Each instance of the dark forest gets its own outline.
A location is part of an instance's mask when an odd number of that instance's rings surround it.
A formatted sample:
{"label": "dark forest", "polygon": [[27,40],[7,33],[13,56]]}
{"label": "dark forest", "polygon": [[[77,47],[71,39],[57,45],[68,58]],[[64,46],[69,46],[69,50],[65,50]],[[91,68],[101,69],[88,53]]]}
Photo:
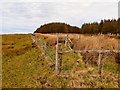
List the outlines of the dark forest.
{"label": "dark forest", "polygon": [[38,28],[37,29],[34,33],[72,33],[87,34],[100,34],[98,33],[107,34],[109,33],[114,34],[120,34],[120,17],[118,20],[114,19],[110,20],[111,19],[105,20],[101,20],[101,21],[100,23],[96,22],[90,23],[85,23],[81,26],[83,27],[72,26],[68,24],[64,23],[54,22],[55,23],[50,23],[42,25]]}

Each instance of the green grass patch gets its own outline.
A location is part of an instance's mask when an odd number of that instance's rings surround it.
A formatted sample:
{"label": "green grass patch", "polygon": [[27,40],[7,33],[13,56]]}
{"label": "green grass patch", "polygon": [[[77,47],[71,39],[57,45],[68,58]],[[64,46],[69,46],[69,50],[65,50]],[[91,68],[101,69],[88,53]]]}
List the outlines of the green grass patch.
{"label": "green grass patch", "polygon": [[[55,71],[52,67],[51,69],[47,60],[46,60],[42,54],[42,51],[35,46],[37,45],[32,44],[32,40],[30,35],[3,35],[2,40],[3,57],[2,58],[2,87],[5,88],[39,88],[43,87],[47,88],[64,87],[68,81],[67,79],[57,78],[55,75]],[[6,48],[6,45],[9,45],[15,47],[13,48]],[[15,44],[12,44],[13,43]]]}

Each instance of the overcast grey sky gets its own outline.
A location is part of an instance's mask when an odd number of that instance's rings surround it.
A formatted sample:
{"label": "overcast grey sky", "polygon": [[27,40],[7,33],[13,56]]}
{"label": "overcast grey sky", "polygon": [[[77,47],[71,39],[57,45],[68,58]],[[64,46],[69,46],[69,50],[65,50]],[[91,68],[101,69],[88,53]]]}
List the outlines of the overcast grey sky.
{"label": "overcast grey sky", "polygon": [[118,17],[118,2],[119,0],[79,0],[64,0],[61,2],[62,0],[18,0],[20,1],[14,0],[10,0],[12,1],[6,0],[1,0],[0,11],[3,11],[1,12],[0,13],[0,19],[2,20],[0,23],[1,26],[2,24],[2,31],[0,31],[0,33],[31,33],[37,29],[40,25],[51,22],[63,22],[76,26],[81,27],[82,24],[86,22],[98,22],[102,19],[117,19]]}

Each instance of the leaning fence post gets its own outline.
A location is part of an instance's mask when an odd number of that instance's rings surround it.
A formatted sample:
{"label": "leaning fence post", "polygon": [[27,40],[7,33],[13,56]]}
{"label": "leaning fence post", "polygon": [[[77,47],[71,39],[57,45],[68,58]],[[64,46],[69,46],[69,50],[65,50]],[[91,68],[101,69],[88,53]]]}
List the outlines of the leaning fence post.
{"label": "leaning fence post", "polygon": [[68,33],[65,40],[65,46],[67,46],[68,40]]}
{"label": "leaning fence post", "polygon": [[38,42],[37,41],[37,37],[35,36],[36,45]]}

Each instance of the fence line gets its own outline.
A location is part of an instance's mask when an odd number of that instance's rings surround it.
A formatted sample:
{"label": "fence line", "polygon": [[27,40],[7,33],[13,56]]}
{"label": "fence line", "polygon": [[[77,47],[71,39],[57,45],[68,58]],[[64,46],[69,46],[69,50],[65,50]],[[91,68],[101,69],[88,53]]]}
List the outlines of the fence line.
{"label": "fence line", "polygon": [[[112,52],[119,53],[120,51],[120,50],[104,50],[101,48],[98,50],[74,50],[71,48],[71,44],[73,44],[71,40],[68,35],[65,37],[65,46],[69,48],[71,50],[62,51],[62,46],[61,48],[62,43],[59,42],[62,38],[58,36],[58,33],[57,35],[57,41],[56,39],[57,43],[56,46],[56,50],[53,50],[56,52],[52,53],[51,51],[51,47],[47,46],[46,42],[44,40],[40,39],[39,40],[36,36],[32,36],[32,39],[36,42],[38,46],[42,48],[43,54],[46,56],[44,57],[48,57],[45,59],[48,59],[49,58],[52,63],[55,64],[55,71],[57,76],[60,76],[62,65],[62,55],[66,53],[96,53],[96,51],[99,55],[98,56],[98,62],[97,60],[99,73],[101,76],[102,72],[103,63],[102,59],[103,53]],[[79,41],[80,37],[78,34],[78,39]]]}
{"label": "fence line", "polygon": [[[103,50],[101,47],[100,50],[74,50],[70,48],[72,47],[70,45],[72,42],[68,36],[68,34],[65,40],[65,46],[68,46],[70,49],[71,50],[63,51],[61,49],[60,53],[59,51],[56,51],[56,72],[57,74],[55,75],[62,76],[60,75],[61,69],[58,70],[58,68],[62,66],[60,62],[59,64],[59,59],[61,62],[63,61],[61,61],[62,55],[60,54],[71,53],[88,53],[86,52],[91,53],[97,52],[98,54],[99,52],[98,61],[98,66],[99,74],[102,75],[103,62],[102,57],[103,55],[101,54],[108,52],[112,52],[119,53],[120,51],[120,50]],[[57,42],[56,46],[57,44],[56,50],[57,50],[62,47],[58,45],[59,43],[59,38],[57,34]],[[78,35],[79,40],[80,38],[80,36]],[[59,57],[60,55],[61,57]],[[69,45],[66,45],[67,44]]]}
{"label": "fence line", "polygon": [[[35,42],[38,48],[42,50],[42,53],[46,59],[47,61],[49,59],[53,66],[55,64],[54,60],[55,62],[55,56],[54,58],[55,52],[52,53],[51,51],[51,47],[48,46],[45,41],[39,38],[37,38],[37,37],[32,35],[31,37],[33,41],[34,42]],[[53,52],[53,49],[52,50]],[[55,51],[55,50],[54,49],[54,51]]]}
{"label": "fence line", "polygon": [[[74,73],[75,69],[77,65],[77,64],[81,64],[79,63],[76,64],[75,62],[72,68],[70,73],[69,74],[65,74],[61,73],[62,71],[62,65],[63,55],[67,53],[79,53],[77,54],[76,55],[80,54],[78,55],[81,55],[81,53],[97,53],[97,67],[94,68],[97,68],[95,72],[95,74],[97,70],[97,76],[96,74],[92,76],[96,78],[98,77],[98,81],[99,81],[99,77],[100,77],[100,81],[102,84],[103,79],[102,81],[103,74],[104,76],[103,71],[104,70],[103,65],[104,65],[103,58],[104,53],[109,53],[107,52],[114,53],[112,52],[116,53],[120,53],[120,50],[104,50],[101,48],[97,50],[75,50],[71,48],[71,44],[73,44],[72,40],[68,37],[70,36],[68,35],[64,38],[65,42],[64,41],[64,46],[65,46],[69,49],[64,50],[62,47],[63,45],[62,45],[63,43],[59,42],[62,39],[58,34],[56,35],[57,37],[56,43],[57,42],[55,47],[57,48],[53,48],[47,45],[47,43],[43,40],[45,39],[37,38],[36,36],[32,36],[32,38],[33,40],[42,51],[45,57],[48,62],[50,61],[50,63],[53,63],[49,66],[55,68],[55,75],[59,77],[67,77],[71,76],[71,78]],[[81,36],[78,35],[78,40],[77,40],[79,43]],[[119,81],[120,79],[119,77],[118,80],[118,84],[120,81]],[[78,61],[77,59],[76,61]],[[72,71],[73,69],[73,73]],[[71,74],[72,72],[73,74]],[[82,75],[84,75],[83,73]],[[88,75],[90,75],[89,73]],[[118,76],[120,77],[120,75]],[[80,57],[79,58],[80,60]]]}
{"label": "fence line", "polygon": [[120,50],[68,50],[63,52],[64,53],[81,53],[81,52],[85,53],[90,52],[88,53],[100,52],[104,53],[108,52],[112,52],[119,53],[120,51]]}

